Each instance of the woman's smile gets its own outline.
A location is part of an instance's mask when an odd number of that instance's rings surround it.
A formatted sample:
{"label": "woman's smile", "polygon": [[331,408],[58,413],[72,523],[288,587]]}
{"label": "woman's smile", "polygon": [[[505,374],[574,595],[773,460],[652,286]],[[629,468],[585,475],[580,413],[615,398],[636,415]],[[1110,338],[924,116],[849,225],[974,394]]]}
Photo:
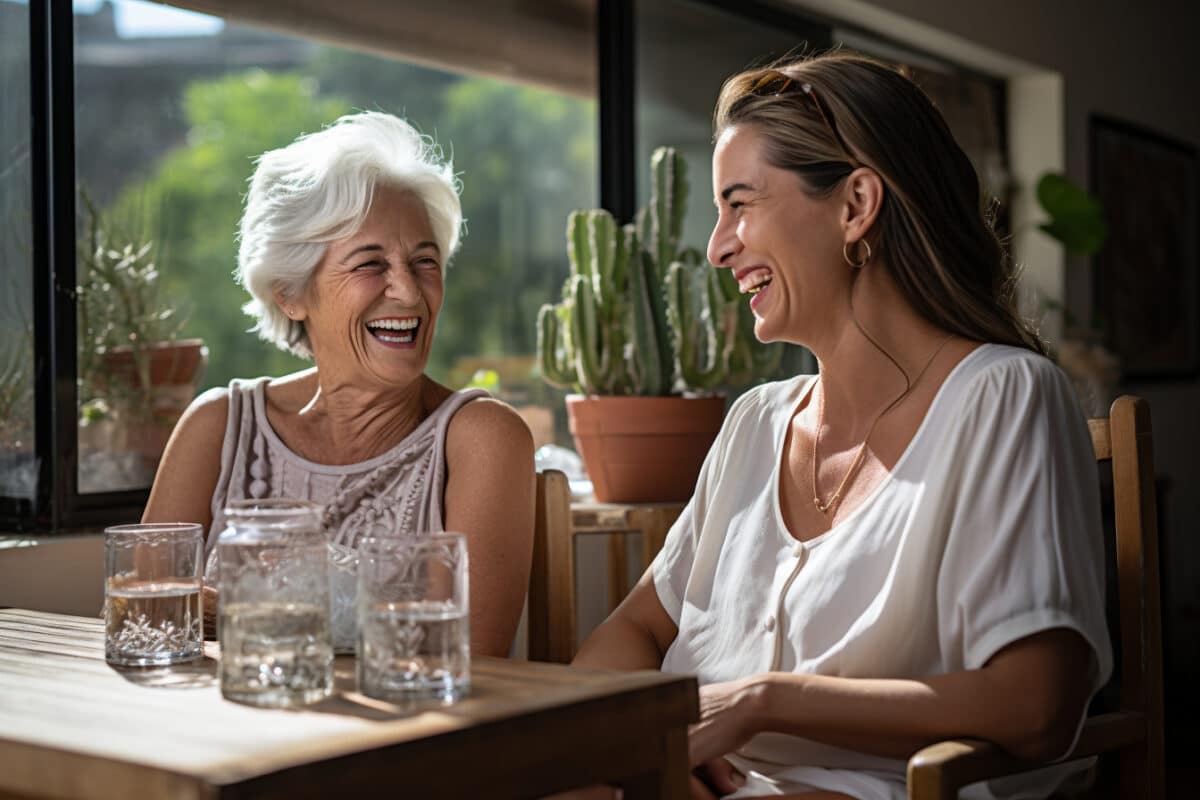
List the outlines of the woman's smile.
{"label": "woman's smile", "polygon": [[749,305],[752,310],[756,310],[762,302],[766,292],[772,283],[773,273],[765,267],[754,267],[748,269],[735,271],[735,276],[738,282],[739,290],[742,294],[749,294],[751,297]]}
{"label": "woman's smile", "polygon": [[373,319],[365,323],[368,331],[376,341],[386,347],[400,349],[412,349],[416,344],[421,325],[420,317],[412,316],[399,317],[391,316]]}

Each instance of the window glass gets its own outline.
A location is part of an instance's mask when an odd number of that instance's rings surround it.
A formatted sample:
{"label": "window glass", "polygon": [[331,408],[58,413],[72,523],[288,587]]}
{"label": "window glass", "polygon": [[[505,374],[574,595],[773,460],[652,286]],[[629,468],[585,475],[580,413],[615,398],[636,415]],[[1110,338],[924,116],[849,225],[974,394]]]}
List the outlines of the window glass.
{"label": "window glass", "polygon": [[0,240],[0,498],[33,499],[36,491],[36,462],[34,452],[32,269],[32,236],[29,5],[0,0],[0,106],[4,111],[0,116],[0,218],[4,227]]}
{"label": "window glass", "polygon": [[[596,206],[595,94],[580,95],[436,69],[301,39],[157,4],[75,2],[77,163],[80,252],[80,492],[147,487],[172,423],[196,392],[242,378],[282,374],[309,366],[245,332],[251,321],[240,309],[247,297],[231,278],[237,254],[236,229],[254,157],[357,109],[376,109],[398,114],[437,139],[462,177],[467,236],[447,275],[446,296],[428,372],[457,389],[482,370],[494,370],[481,380],[517,405],[561,406],[532,372],[537,307],[557,294],[567,273],[564,232],[567,209]],[[542,441],[553,435],[546,420],[539,435]]]}
{"label": "window glass", "polygon": [[[829,30],[797,19],[784,29],[688,0],[636,3],[635,35],[637,192],[639,207],[648,201],[650,190],[649,160],[658,146],[672,146],[686,159],[689,187],[687,211],[682,234],[683,243],[704,253],[716,219],[712,188],[712,117],[723,80],[742,70],[793,53],[816,51],[828,48]],[[784,375],[815,369],[815,363],[804,348],[787,345],[777,374]]]}

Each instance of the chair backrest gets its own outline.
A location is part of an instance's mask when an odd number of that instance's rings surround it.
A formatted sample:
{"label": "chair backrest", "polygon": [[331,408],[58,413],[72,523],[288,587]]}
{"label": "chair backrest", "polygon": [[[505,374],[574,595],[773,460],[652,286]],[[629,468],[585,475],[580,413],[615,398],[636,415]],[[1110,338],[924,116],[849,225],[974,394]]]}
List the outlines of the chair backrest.
{"label": "chair backrest", "polygon": [[1145,715],[1145,746],[1124,748],[1120,753],[1121,797],[1163,797],[1164,791],[1163,687],[1159,561],[1151,422],[1148,404],[1140,398],[1123,395],[1112,404],[1109,418],[1088,420],[1097,462],[1111,461],[1112,468],[1121,651],[1120,710]]}
{"label": "chair backrest", "polygon": [[575,622],[575,575],[571,536],[570,490],[566,475],[559,470],[545,470],[537,475],[534,547],[528,599],[528,659],[538,661],[570,662],[574,648]]}

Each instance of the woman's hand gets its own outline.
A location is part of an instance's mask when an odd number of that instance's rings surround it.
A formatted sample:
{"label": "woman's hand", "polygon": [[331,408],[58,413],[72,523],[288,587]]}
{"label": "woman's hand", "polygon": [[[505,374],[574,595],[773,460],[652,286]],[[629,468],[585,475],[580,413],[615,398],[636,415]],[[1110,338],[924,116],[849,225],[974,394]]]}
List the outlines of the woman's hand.
{"label": "woman's hand", "polygon": [[735,791],[745,784],[745,778],[726,758],[714,758],[694,768],[690,777],[690,793],[693,800],[713,800]]}
{"label": "woman's hand", "polygon": [[700,722],[689,728],[689,758],[693,767],[706,764],[738,749],[760,730],[759,709],[767,686],[761,675],[749,678],[708,685],[700,688]]}

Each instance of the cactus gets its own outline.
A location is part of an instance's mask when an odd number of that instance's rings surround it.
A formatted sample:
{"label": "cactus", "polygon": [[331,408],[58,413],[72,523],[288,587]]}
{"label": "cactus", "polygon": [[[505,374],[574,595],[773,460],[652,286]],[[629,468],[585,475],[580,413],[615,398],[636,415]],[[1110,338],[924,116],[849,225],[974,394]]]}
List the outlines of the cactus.
{"label": "cactus", "polygon": [[542,306],[538,319],[538,353],[543,378],[551,384],[591,394],[652,396],[711,389],[723,384],[747,383],[778,368],[782,347],[761,345],[753,340],[753,320],[728,270],[711,270],[694,249],[680,249],[688,188],[685,161],[671,148],[657,148],[651,159],[651,202],[636,215],[636,224],[621,225],[605,210],[575,211],[568,217],[567,234],[570,275],[564,286],[562,303]]}

